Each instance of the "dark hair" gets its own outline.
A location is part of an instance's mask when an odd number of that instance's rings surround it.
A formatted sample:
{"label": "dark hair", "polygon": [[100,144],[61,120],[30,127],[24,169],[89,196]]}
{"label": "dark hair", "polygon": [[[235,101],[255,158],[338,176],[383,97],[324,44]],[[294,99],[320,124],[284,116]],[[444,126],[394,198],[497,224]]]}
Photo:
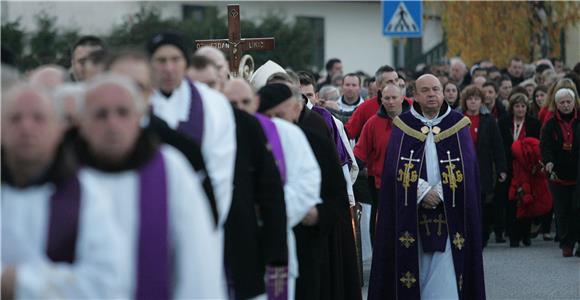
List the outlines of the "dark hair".
{"label": "dark hair", "polygon": [[515,56],[510,59],[510,64],[511,66],[511,62],[514,61],[519,62],[523,62],[521,58],[517,56]]}
{"label": "dark hair", "polygon": [[499,81],[499,82],[501,86],[501,82],[506,81],[510,81],[511,83],[511,78],[508,76],[504,74],[505,75],[502,75]]}
{"label": "dark hair", "polygon": [[359,87],[361,84],[361,80],[359,76],[355,73],[349,73],[343,76],[343,81],[344,79],[344,78],[349,77],[354,77],[358,79]]}
{"label": "dark hair", "polygon": [[99,38],[95,36],[90,35],[86,35],[81,37],[76,41],[71,50],[71,57],[77,47],[82,46],[98,46],[106,50],[106,46],[104,42]]}
{"label": "dark hair", "polygon": [[311,73],[307,71],[300,71],[297,73],[299,80],[301,86],[311,85],[315,86],[315,82],[314,75]]}
{"label": "dark hair", "polygon": [[482,86],[482,88],[489,86],[492,86],[496,94],[498,93],[498,86],[495,82],[491,81],[486,81]]}
{"label": "dark hair", "polygon": [[191,64],[190,66],[194,69],[199,70],[203,70],[207,68],[212,66],[214,67],[216,66],[214,62],[212,60],[205,56],[201,55],[193,55],[191,58]]}
{"label": "dark hair", "polygon": [[88,57],[87,55],[87,60],[92,62],[94,64],[105,64],[107,60],[108,56],[108,52],[104,49],[98,49],[89,53]]}
{"label": "dark hair", "polygon": [[332,58],[327,61],[325,68],[327,72],[331,70],[336,63],[341,63],[341,60],[337,58]]}
{"label": "dark hair", "polygon": [[548,69],[552,69],[549,65],[545,64],[541,64],[537,66],[536,65],[535,71],[536,73],[540,73],[540,74],[544,71]]}
{"label": "dark hair", "polygon": [[392,67],[388,65],[382,65],[375,73],[375,78],[379,78],[383,76],[381,75],[386,72],[396,72],[396,70]]}
{"label": "dark hair", "polygon": [[573,71],[576,75],[580,76],[580,62],[576,63],[574,67],[573,66]]}
{"label": "dark hair", "polygon": [[521,103],[525,104],[528,109],[529,109],[529,100],[527,90],[523,87],[519,86],[515,86],[512,90],[508,98],[509,103],[508,110],[509,114],[513,116],[513,108],[516,104]]}
{"label": "dark hair", "polygon": [[467,112],[466,100],[470,97],[474,96],[479,97],[482,102],[485,96],[483,92],[480,88],[475,85],[470,85],[466,87],[461,91],[460,100],[460,105],[465,113],[466,110]]}
{"label": "dark hair", "polygon": [[542,85],[538,85],[534,90],[531,97],[531,101],[530,110],[529,114],[534,117],[537,118],[539,112],[541,108],[536,102],[536,97],[537,93],[541,91],[545,93],[547,99],[548,89],[546,86]]}

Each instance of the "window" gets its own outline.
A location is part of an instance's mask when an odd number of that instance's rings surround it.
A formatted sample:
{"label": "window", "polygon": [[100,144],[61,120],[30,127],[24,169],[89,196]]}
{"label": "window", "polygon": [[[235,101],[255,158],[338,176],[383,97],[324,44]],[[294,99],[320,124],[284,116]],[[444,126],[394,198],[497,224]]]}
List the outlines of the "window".
{"label": "window", "polygon": [[312,33],[314,44],[312,48],[311,53],[309,65],[315,70],[313,71],[319,71],[324,69],[325,40],[324,29],[324,18],[318,17],[297,17],[297,22],[303,22],[308,25],[308,27],[312,29]]}

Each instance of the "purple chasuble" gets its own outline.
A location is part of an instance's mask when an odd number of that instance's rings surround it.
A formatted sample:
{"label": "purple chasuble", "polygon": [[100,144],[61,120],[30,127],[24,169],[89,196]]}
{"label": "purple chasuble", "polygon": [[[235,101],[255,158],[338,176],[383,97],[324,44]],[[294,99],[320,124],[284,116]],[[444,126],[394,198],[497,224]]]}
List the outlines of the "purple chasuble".
{"label": "purple chasuble", "polygon": [[169,252],[168,223],[168,203],[167,178],[162,153],[158,150],[150,161],[139,169],[139,222],[138,245],[137,284],[136,299],[170,299],[170,275]]}
{"label": "purple chasuble", "polygon": [[443,189],[444,201],[436,210],[418,209],[417,198],[418,178],[426,178],[425,145],[426,134],[420,133],[424,125],[409,112],[401,114],[398,119],[407,126],[394,125],[383,170],[372,263],[368,299],[420,299],[419,252],[418,245],[420,240],[423,248],[422,252],[444,251],[447,238],[450,240],[456,278],[456,285],[445,288],[456,288],[460,299],[485,299],[485,288],[483,275],[480,195],[479,188],[479,174],[476,155],[469,131],[469,126],[465,126],[454,133],[446,132],[464,118],[461,114],[452,111],[436,126],[441,130],[435,136],[435,140]]}
{"label": "purple chasuble", "polygon": [[56,192],[51,196],[50,203],[49,226],[47,241],[47,255],[50,260],[54,262],[62,262],[73,263],[75,258],[76,243],[78,233],[80,209],[80,198],[81,194],[79,181],[76,174],[72,178],[56,186]]}
{"label": "purple chasuble", "polygon": [[201,146],[203,134],[204,124],[203,105],[201,96],[199,92],[195,86],[190,80],[186,80],[190,88],[191,92],[191,97],[190,108],[188,117],[188,121],[179,122],[177,130],[191,138],[195,141]]}
{"label": "purple chasuble", "polygon": [[283,149],[281,143],[278,133],[277,129],[273,121],[272,121],[267,117],[261,114],[257,113],[255,115],[262,127],[272,151],[275,161],[280,173],[283,185],[286,183],[286,169]]}
{"label": "purple chasuble", "polygon": [[323,108],[318,106],[313,106],[311,110],[316,112],[321,115],[330,129],[336,148],[341,166],[348,164],[349,168],[352,166],[352,162],[347,150],[341,138],[337,127],[330,112]]}

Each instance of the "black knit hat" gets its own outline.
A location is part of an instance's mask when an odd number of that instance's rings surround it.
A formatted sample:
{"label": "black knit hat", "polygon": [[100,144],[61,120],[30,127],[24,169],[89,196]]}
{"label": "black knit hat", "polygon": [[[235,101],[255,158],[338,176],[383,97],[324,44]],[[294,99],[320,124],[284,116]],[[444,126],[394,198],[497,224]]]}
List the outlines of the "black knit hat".
{"label": "black knit hat", "polygon": [[285,84],[279,83],[272,83],[274,84],[269,84],[261,88],[257,93],[260,98],[260,105],[257,112],[263,112],[268,110],[282,103],[287,100],[292,96],[292,92],[289,87]]}
{"label": "black knit hat", "polygon": [[153,36],[149,41],[146,47],[148,53],[151,57],[158,48],[164,45],[172,45],[176,47],[181,50],[189,67],[191,60],[191,52],[187,38],[182,34],[178,32],[163,32]]}

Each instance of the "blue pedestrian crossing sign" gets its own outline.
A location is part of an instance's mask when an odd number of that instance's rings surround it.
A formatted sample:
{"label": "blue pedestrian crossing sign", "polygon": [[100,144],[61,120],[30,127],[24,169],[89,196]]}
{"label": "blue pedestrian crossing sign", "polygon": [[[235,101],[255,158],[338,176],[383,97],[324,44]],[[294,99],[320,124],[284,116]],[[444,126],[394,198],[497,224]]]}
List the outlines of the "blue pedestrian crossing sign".
{"label": "blue pedestrian crossing sign", "polygon": [[397,37],[422,37],[422,1],[388,1],[382,0],[383,30],[383,35]]}

